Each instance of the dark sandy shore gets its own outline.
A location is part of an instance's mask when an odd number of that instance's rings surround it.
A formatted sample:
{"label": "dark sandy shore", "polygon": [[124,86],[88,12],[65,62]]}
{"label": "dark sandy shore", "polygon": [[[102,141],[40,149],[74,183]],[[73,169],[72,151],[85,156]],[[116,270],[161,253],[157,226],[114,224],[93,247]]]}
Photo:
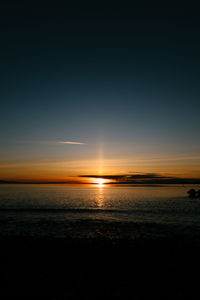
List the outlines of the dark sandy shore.
{"label": "dark sandy shore", "polygon": [[[136,235],[134,239],[118,237],[111,238],[102,234],[94,234],[87,238],[69,237],[57,238],[53,237],[9,236],[1,235],[1,269],[0,291],[1,299],[11,296],[13,300],[18,297],[29,299],[38,299],[42,298],[51,299],[72,299],[85,297],[94,299],[99,298],[112,297],[123,299],[158,299],[199,299],[200,295],[199,275],[200,269],[200,243],[197,234],[194,236],[182,233],[172,232],[167,235],[148,234],[146,226],[146,236]],[[137,232],[142,231],[138,224]],[[148,230],[155,231],[155,226]]]}

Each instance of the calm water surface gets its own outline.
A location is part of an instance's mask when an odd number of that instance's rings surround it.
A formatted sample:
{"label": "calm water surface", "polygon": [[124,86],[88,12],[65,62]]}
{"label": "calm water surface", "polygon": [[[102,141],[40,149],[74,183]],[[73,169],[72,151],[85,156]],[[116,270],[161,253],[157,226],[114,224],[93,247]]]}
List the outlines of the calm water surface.
{"label": "calm water surface", "polygon": [[0,185],[0,222],[4,231],[15,231],[16,226],[26,227],[27,221],[38,228],[45,225],[49,229],[49,224],[53,222],[62,225],[66,222],[86,221],[105,222],[136,222],[164,224],[188,225],[197,226],[200,224],[200,198],[191,199],[187,197],[187,191],[191,186],[129,186],[113,186],[105,185],[101,187],[97,185],[86,186],[80,185],[73,186],[61,185],[51,185]]}

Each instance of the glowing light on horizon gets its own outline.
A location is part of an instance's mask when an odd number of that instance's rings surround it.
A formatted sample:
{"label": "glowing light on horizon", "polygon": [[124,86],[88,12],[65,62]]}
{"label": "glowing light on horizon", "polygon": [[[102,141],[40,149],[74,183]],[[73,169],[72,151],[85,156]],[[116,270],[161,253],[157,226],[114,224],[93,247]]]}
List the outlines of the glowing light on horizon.
{"label": "glowing light on horizon", "polygon": [[106,181],[106,180],[102,178],[98,178],[97,180],[96,178],[96,183],[100,186],[102,186]]}
{"label": "glowing light on horizon", "polygon": [[94,181],[95,184],[98,184],[99,187],[102,187],[105,183],[109,183],[110,181],[106,179],[102,178],[95,178]]}

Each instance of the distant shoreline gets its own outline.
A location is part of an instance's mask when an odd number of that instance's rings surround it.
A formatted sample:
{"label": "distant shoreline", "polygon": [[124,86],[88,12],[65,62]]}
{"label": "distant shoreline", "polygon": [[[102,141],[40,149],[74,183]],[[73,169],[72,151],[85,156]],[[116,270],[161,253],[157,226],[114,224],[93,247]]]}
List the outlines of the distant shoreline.
{"label": "distant shoreline", "polygon": [[[118,185],[141,186],[153,186],[158,185],[156,186],[169,185],[191,185],[195,184],[199,185],[200,183],[200,179],[191,179],[191,180],[184,181],[186,180],[180,181],[163,181],[153,182],[134,182],[136,183],[130,182],[116,182],[104,183],[105,187],[107,185]],[[0,180],[0,185],[3,184],[59,184],[78,185],[91,185],[98,186],[98,184],[96,183],[75,182],[62,182],[57,181],[53,182],[37,182],[33,181],[27,182],[28,181],[23,182],[19,181],[8,181]]]}

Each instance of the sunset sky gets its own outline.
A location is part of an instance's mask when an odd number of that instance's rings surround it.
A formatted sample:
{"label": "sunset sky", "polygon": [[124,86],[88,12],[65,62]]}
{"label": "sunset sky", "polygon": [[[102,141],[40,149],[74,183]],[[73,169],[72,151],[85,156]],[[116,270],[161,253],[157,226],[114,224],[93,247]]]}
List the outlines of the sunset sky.
{"label": "sunset sky", "polygon": [[186,6],[176,7],[157,5],[137,5],[133,7],[122,7],[116,3],[116,7],[94,6],[70,7],[53,3],[46,6],[29,1],[21,2],[13,1],[13,5],[5,6],[1,13],[1,39],[0,58],[1,64],[0,73],[1,79],[0,102],[0,180],[37,181],[88,181],[87,176],[110,176],[114,179],[132,174],[169,177],[200,178],[200,91],[199,87],[200,71],[200,22],[195,7],[189,10]]}

